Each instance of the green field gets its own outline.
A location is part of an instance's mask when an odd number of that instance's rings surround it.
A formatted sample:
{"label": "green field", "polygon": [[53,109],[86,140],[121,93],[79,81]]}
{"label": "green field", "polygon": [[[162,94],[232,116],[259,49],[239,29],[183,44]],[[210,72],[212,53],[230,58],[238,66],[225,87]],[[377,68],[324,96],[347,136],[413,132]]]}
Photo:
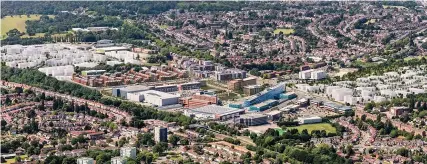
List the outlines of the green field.
{"label": "green field", "polygon": [[[5,17],[1,19],[1,34],[2,38],[4,38],[7,32],[15,28],[21,32],[26,32],[26,26],[25,22],[28,20],[39,20],[41,16],[42,15],[28,15],[31,17],[27,17],[27,15],[23,15],[19,16],[20,15],[16,15],[12,16],[5,16]],[[43,36],[42,32],[38,34],[35,35],[37,36],[31,36],[34,37]],[[28,35],[24,35],[23,37],[29,37]],[[51,17],[55,17],[53,16],[48,16]]]}
{"label": "green field", "polygon": [[170,26],[166,25],[160,25],[160,28],[162,29],[166,29]]}
{"label": "green field", "polygon": [[410,56],[405,58],[404,57],[404,61],[408,61],[414,59],[418,59],[418,60],[422,58],[424,56]]}
{"label": "green field", "polygon": [[325,130],[327,134],[328,133],[336,133],[336,128],[331,125],[332,124],[326,123],[320,123],[316,124],[307,124],[294,127],[289,127],[289,129],[296,129],[300,132],[302,132],[302,130],[307,129],[309,134],[311,134],[311,131],[316,130]]}
{"label": "green field", "polygon": [[[13,159],[8,159],[6,160],[6,164],[11,164],[16,162],[15,158],[11,158]],[[22,161],[23,161],[29,157],[26,155],[21,155],[20,157]]]}
{"label": "green field", "polygon": [[280,34],[278,33],[283,32],[284,35],[289,35],[294,33],[296,31],[293,29],[276,29],[275,31],[274,29],[274,34]]}

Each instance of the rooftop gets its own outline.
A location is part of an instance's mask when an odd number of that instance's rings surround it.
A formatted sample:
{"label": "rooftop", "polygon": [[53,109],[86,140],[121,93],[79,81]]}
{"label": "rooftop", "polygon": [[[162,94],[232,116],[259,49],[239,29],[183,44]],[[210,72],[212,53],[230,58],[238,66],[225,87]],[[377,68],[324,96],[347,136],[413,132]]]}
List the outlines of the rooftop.
{"label": "rooftop", "polygon": [[189,111],[193,113],[198,113],[213,114],[224,115],[232,113],[241,112],[245,110],[243,109],[229,108],[229,107],[214,105],[207,105],[209,106],[199,107],[201,108],[190,109]]}

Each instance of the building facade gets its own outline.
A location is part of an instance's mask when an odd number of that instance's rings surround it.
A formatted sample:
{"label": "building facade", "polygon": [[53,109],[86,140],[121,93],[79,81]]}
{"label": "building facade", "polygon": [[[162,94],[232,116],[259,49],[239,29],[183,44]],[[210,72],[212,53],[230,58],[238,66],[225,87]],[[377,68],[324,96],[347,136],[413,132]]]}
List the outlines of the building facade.
{"label": "building facade", "polygon": [[154,132],[154,138],[155,142],[167,142],[167,128],[163,127],[155,127]]}

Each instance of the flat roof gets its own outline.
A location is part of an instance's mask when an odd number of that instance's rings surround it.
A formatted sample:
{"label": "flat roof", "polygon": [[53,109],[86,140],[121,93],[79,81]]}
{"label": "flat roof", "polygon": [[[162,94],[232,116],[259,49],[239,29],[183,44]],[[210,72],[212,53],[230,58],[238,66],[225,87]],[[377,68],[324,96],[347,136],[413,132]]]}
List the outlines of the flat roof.
{"label": "flat roof", "polygon": [[189,109],[190,113],[197,113],[208,114],[212,114],[225,115],[233,113],[242,112],[246,110],[242,109],[230,108],[225,106],[211,105],[210,105],[202,107],[193,109]]}
{"label": "flat roof", "polygon": [[274,110],[272,111],[271,111],[267,113],[264,114],[268,115],[276,115],[281,113],[281,111],[279,110]]}
{"label": "flat roof", "polygon": [[129,48],[121,46],[115,46],[111,47],[107,47],[97,48],[97,50],[111,51],[118,50],[125,50],[129,49]]}
{"label": "flat roof", "polygon": [[298,117],[298,119],[321,119],[321,117],[317,116],[308,116],[304,117]]}
{"label": "flat roof", "polygon": [[124,88],[122,88],[119,90],[128,91],[126,92],[139,91],[147,90],[151,89],[151,87],[143,85],[136,85],[132,86],[128,86]]}
{"label": "flat roof", "polygon": [[250,113],[242,115],[241,114],[240,118],[247,118],[245,119],[250,118],[255,118],[266,117],[266,115],[258,113]]}
{"label": "flat roof", "polygon": [[259,107],[269,104],[273,102],[274,102],[278,101],[276,100],[269,99],[265,101],[258,104],[252,106]]}
{"label": "flat roof", "polygon": [[148,91],[143,91],[139,93],[142,94],[146,94],[158,97],[163,99],[164,98],[177,98],[181,97],[179,95],[175,95],[167,93],[154,90],[146,90]]}

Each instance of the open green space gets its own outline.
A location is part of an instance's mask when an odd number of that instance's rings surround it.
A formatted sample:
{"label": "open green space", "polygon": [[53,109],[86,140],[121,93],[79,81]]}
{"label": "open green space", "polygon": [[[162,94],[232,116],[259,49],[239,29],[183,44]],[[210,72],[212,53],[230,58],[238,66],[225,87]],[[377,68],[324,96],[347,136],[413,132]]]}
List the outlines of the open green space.
{"label": "open green space", "polygon": [[376,63],[370,62],[365,62],[359,59],[354,62],[356,65],[360,65],[362,67],[370,67],[376,65]]}
{"label": "open green space", "polygon": [[279,34],[281,32],[285,35],[289,35],[294,33],[296,31],[293,29],[276,29],[275,31],[274,29],[274,34]]}
{"label": "open green space", "polygon": [[239,97],[239,95],[235,93],[230,92],[228,93],[223,93],[219,95],[218,94],[218,98],[225,101],[229,100],[238,99]]}
{"label": "open green space", "polygon": [[410,56],[405,58],[404,57],[404,61],[408,61],[414,59],[418,59],[418,60],[422,58],[424,56]]}
{"label": "open green space", "polygon": [[[16,15],[12,16],[5,16],[5,17],[1,19],[1,38],[5,38],[7,32],[15,28],[21,32],[26,32],[26,23],[24,23],[28,20],[39,20],[42,15],[29,15],[29,17],[26,15]],[[37,37],[45,35],[42,33],[39,33],[34,36],[30,36],[33,37]],[[22,37],[31,37],[26,34]],[[49,15],[49,17],[54,17],[53,15]]]}
{"label": "open green space", "polygon": [[160,25],[161,30],[162,29],[165,29],[169,27],[170,26],[163,24],[165,25]]}
{"label": "open green space", "polygon": [[[10,158],[12,159],[6,159],[6,164],[11,164],[16,162],[16,159],[14,158]],[[26,155],[21,155],[20,157],[22,161],[28,158],[28,156]]]}
{"label": "open green space", "polygon": [[336,133],[336,128],[331,125],[332,124],[326,123],[319,123],[317,124],[307,124],[294,127],[288,127],[288,129],[296,129],[300,132],[302,132],[302,130],[307,129],[307,130],[309,134],[314,130],[325,130],[327,134],[328,133]]}

